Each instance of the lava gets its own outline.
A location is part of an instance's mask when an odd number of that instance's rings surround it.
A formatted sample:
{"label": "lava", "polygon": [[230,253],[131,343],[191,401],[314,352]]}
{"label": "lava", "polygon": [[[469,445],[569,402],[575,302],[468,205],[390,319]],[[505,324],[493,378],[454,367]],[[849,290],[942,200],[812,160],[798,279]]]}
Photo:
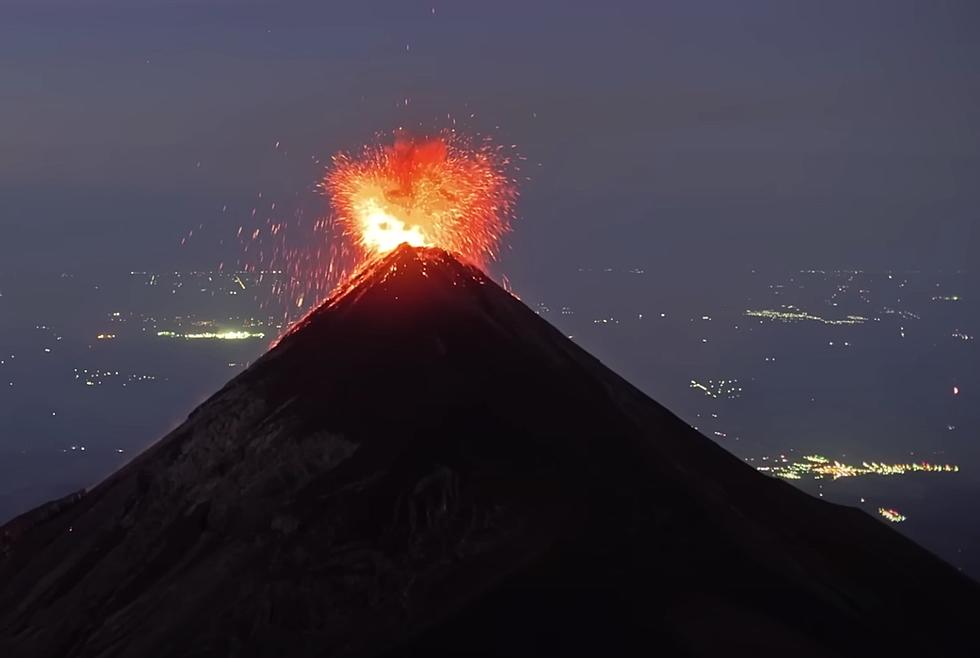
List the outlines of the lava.
{"label": "lava", "polygon": [[362,262],[391,251],[401,244],[439,247],[481,267],[497,257],[501,239],[510,229],[516,186],[505,172],[509,162],[500,149],[487,142],[477,147],[453,132],[422,140],[398,134],[392,145],[368,145],[356,156],[345,153],[335,155],[322,186],[329,196],[337,224],[356,249]]}
{"label": "lava", "polygon": [[250,215],[260,223],[241,224],[237,233],[243,249],[242,270],[274,277],[268,308],[281,310],[286,327],[347,286],[366,266],[405,242],[412,246],[438,247],[483,270],[497,258],[504,236],[510,231],[518,189],[514,175],[519,171],[513,146],[500,146],[488,138],[471,139],[451,129],[430,137],[413,137],[398,131],[389,139],[382,138],[355,151],[333,155],[316,186],[330,205],[312,217],[302,205],[290,213],[291,201],[281,205],[260,193]]}

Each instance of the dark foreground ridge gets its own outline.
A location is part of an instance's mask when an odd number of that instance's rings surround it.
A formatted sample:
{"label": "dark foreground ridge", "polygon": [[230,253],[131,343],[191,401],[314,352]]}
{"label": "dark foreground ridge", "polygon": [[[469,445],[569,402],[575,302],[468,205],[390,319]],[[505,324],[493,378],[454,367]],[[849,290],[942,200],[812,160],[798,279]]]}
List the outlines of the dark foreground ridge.
{"label": "dark foreground ridge", "polygon": [[320,308],[277,346],[192,413],[186,422],[99,486],[32,511],[0,528],[0,656],[7,658],[230,656],[450,656],[791,655],[796,656],[977,655],[978,587],[942,561],[859,510],[824,503],[746,466],[603,366],[484,275],[440,250],[402,247],[371,268],[348,290]]}

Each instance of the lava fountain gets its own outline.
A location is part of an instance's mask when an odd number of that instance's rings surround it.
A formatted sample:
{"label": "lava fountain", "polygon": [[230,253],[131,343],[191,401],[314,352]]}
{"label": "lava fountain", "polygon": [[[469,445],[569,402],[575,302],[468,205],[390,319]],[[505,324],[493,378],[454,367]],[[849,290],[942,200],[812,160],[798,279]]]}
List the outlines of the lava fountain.
{"label": "lava fountain", "polygon": [[329,202],[330,210],[310,222],[300,208],[290,217],[272,201],[270,207],[253,207],[252,216],[268,213],[263,226],[239,226],[238,235],[243,244],[243,270],[255,272],[269,272],[281,278],[273,284],[269,301],[283,310],[283,323],[287,326],[344,288],[370,264],[402,244],[442,248],[458,258],[483,269],[498,256],[502,238],[510,231],[517,194],[515,148],[495,144],[488,138],[474,141],[450,129],[433,137],[412,137],[397,131],[392,140],[374,142],[353,153],[342,152],[333,156],[317,186]]}
{"label": "lava fountain", "polygon": [[401,244],[440,247],[480,267],[497,257],[501,239],[510,229],[513,207],[517,195],[515,183],[505,172],[510,162],[501,149],[488,142],[475,146],[455,133],[420,140],[399,134],[392,145],[366,146],[357,156],[344,153],[335,155],[321,187],[329,196],[337,225],[359,254],[360,264],[391,251]]}

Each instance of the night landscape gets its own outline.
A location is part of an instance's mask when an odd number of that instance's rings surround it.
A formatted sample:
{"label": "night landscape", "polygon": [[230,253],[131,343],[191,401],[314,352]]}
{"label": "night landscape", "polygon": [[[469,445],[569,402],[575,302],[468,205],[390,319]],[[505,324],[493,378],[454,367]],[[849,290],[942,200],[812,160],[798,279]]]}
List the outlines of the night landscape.
{"label": "night landscape", "polygon": [[969,3],[415,3],[233,2],[12,0],[0,10],[0,426],[0,656],[88,658],[178,656],[973,656],[980,652],[980,522],[977,272],[980,153],[980,12]]}

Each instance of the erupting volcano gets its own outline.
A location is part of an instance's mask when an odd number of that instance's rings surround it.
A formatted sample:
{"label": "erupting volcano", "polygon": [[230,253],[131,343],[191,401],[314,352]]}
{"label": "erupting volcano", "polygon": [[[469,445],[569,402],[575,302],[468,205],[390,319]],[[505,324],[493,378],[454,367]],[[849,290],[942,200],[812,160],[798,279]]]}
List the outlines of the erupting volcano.
{"label": "erupting volcano", "polygon": [[337,156],[325,180],[338,222],[357,255],[358,271],[256,362],[193,412],[187,421],[101,484],[27,513],[0,528],[0,654],[7,658],[161,658],[173,656],[363,657],[713,655],[878,655],[891,651],[955,654],[971,642],[980,600],[977,587],[943,562],[860,511],[822,502],[748,467],[612,372],[487,277],[478,266],[493,257],[508,226],[515,193],[489,150],[459,148],[454,140],[400,141],[389,147],[368,148],[360,157]]}
{"label": "erupting volcano", "polygon": [[[269,214],[260,225],[240,226],[237,233],[244,250],[241,266],[246,270],[283,272],[283,280],[273,286],[271,301],[282,309],[287,324],[344,287],[358,272],[399,245],[438,247],[484,270],[498,256],[504,236],[509,233],[518,196],[517,175],[519,168],[515,146],[503,147],[487,137],[473,139],[451,130],[432,137],[420,137],[397,131],[391,140],[380,139],[355,152],[336,153],[316,186],[329,203],[329,210],[311,222],[300,212],[284,217],[273,202],[262,209]],[[251,216],[262,217],[256,205]]]}

